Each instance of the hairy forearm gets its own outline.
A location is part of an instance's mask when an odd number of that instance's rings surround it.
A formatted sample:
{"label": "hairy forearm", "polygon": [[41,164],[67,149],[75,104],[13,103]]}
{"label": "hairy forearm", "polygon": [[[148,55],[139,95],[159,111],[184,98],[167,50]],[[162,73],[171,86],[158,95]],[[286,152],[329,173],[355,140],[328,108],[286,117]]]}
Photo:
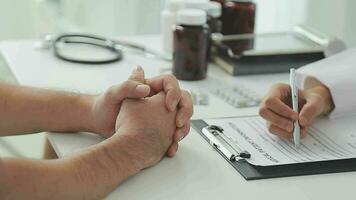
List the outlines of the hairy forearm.
{"label": "hairy forearm", "polygon": [[91,109],[93,98],[92,96],[81,95],[72,93],[54,91],[2,84],[0,84],[0,135],[9,135],[30,133],[48,131],[65,131],[69,132],[74,131],[93,131],[91,126],[92,122]]}
{"label": "hairy forearm", "polygon": [[[45,161],[13,158],[5,158],[0,161],[2,166],[0,180],[0,199],[50,199],[57,196],[61,191],[70,190],[69,186],[73,186],[74,179],[70,180],[63,172],[67,170],[62,161],[58,160]],[[61,194],[65,196],[65,193]]]}
{"label": "hairy forearm", "polygon": [[85,199],[102,199],[115,189],[120,184],[129,177],[137,173],[145,167],[135,160],[137,156],[135,152],[136,145],[132,139],[123,137],[118,140],[120,141],[112,141],[111,138],[106,140],[93,149],[88,149],[78,156],[73,157],[74,160],[73,165],[75,170],[76,178],[82,184],[80,189],[84,195]]}
{"label": "hairy forearm", "polygon": [[19,159],[4,159],[0,160],[0,168],[1,172],[0,181],[0,199],[102,199],[120,184],[125,179],[141,170],[144,166],[133,158],[142,158],[142,155],[136,155],[135,148],[140,148],[135,141],[128,137],[123,137],[119,136],[107,140],[72,156],[63,159],[47,161],[43,161]]}

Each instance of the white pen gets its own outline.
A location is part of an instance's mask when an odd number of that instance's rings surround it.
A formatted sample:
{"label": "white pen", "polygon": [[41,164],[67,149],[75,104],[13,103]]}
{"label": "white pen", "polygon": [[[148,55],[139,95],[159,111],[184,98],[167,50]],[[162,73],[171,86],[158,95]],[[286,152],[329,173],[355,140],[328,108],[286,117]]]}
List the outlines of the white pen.
{"label": "white pen", "polygon": [[[296,78],[295,69],[293,68],[291,69],[290,70],[290,85],[291,89],[292,103],[293,111],[297,112],[297,113],[299,112],[298,103],[298,89],[296,83]],[[297,119],[294,123],[293,134],[294,143],[296,148],[300,145],[300,127]]]}

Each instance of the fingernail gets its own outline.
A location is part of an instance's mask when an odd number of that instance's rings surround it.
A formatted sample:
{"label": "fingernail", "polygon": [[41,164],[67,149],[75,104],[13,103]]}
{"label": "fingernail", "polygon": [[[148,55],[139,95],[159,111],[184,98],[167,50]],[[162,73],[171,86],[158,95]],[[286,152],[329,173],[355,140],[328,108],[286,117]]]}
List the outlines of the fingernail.
{"label": "fingernail", "polygon": [[143,70],[141,66],[137,65],[132,71],[132,73],[137,73]]}
{"label": "fingernail", "polygon": [[150,89],[149,86],[141,84],[142,85],[138,85],[136,88],[136,92],[137,91],[141,93],[145,92],[149,92]]}
{"label": "fingernail", "polygon": [[138,71],[143,71],[142,67],[139,65],[137,65],[135,70]]}

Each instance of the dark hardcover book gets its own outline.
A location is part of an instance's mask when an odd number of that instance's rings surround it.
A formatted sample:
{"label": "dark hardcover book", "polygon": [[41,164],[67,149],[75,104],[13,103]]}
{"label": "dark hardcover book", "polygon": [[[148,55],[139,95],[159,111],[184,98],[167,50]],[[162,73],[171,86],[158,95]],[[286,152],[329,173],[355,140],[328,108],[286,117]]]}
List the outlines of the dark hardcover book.
{"label": "dark hardcover book", "polygon": [[289,72],[290,68],[298,68],[305,65],[319,60],[325,57],[322,52],[317,52],[313,53],[306,53],[290,54],[278,55],[256,56],[243,56],[238,59],[229,57],[228,55],[224,55],[222,54],[218,55],[214,58],[214,62],[220,67],[226,71],[230,74],[234,76],[242,75],[255,74],[278,73]]}

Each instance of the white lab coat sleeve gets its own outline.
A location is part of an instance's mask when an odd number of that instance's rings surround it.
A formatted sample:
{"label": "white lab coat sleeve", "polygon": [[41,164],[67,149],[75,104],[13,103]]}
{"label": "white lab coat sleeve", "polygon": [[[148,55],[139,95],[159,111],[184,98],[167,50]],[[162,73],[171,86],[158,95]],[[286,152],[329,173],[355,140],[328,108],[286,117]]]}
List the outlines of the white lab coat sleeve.
{"label": "white lab coat sleeve", "polygon": [[297,82],[300,89],[304,89],[306,86],[306,81],[309,77],[313,77],[328,87],[331,93],[334,102],[335,108],[329,116],[332,118],[351,115],[356,115],[356,48],[353,48],[340,53],[316,62],[305,66],[297,70]]}

